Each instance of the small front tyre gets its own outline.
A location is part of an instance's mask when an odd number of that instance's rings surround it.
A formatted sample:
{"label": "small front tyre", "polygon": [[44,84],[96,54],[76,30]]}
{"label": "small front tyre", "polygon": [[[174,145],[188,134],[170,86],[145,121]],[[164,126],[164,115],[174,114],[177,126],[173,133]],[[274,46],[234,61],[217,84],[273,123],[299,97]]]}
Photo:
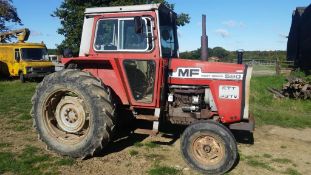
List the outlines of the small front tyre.
{"label": "small front tyre", "polygon": [[181,151],[184,159],[188,164],[192,168],[204,174],[223,174],[228,171],[232,168],[237,158],[237,146],[234,138],[230,130],[221,124],[214,121],[201,121],[191,125],[187,127],[183,134],[181,138]]}

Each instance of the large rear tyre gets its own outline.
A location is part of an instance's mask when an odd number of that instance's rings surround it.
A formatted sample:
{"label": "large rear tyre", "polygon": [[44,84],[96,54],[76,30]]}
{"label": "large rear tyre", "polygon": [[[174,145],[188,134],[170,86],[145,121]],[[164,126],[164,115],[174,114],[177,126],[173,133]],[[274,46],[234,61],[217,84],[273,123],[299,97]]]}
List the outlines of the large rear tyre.
{"label": "large rear tyre", "polygon": [[115,108],[112,102],[111,94],[108,88],[101,83],[101,81],[92,76],[88,73],[82,71],[66,69],[46,76],[42,82],[38,86],[32,100],[33,107],[31,113],[34,120],[34,125],[38,133],[41,140],[46,143],[48,148],[60,154],[76,158],[84,158],[88,156],[92,156],[96,150],[101,149],[111,140],[115,125]]}
{"label": "large rear tyre", "polygon": [[188,164],[192,168],[204,174],[223,174],[231,169],[235,162],[237,157],[237,148],[235,140],[232,134],[229,129],[222,125],[214,121],[201,121],[191,125],[187,127],[183,134],[181,138],[181,151],[184,159]]}

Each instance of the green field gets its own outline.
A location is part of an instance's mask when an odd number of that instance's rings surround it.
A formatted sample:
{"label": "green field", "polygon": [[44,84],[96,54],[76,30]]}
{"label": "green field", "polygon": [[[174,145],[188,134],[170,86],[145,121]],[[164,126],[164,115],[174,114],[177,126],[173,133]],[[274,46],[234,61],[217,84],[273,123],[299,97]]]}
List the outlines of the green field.
{"label": "green field", "polygon": [[281,76],[266,76],[264,77],[256,77],[252,78],[251,84],[251,88],[250,109],[256,120],[256,123],[260,125],[267,124],[276,125],[284,127],[302,128],[307,127],[311,127],[311,100],[296,100],[284,98],[284,99],[273,98],[273,95],[267,91],[267,87],[271,87],[281,89],[282,85],[285,81],[285,78]]}
{"label": "green field", "polygon": [[32,128],[32,120],[30,114],[31,103],[30,100],[34,92],[37,83],[25,83],[23,84],[18,81],[2,81],[0,84],[0,121],[1,125],[0,134],[1,134],[0,141],[0,174],[8,172],[15,174],[35,175],[48,174],[60,174],[59,168],[62,166],[72,165],[75,161],[69,158],[65,158],[50,154],[44,150],[43,144],[37,140],[36,134]]}
{"label": "green field", "polygon": [[[41,142],[37,141],[36,133],[32,128],[32,120],[29,114],[31,107],[31,98],[35,90],[37,83],[25,83],[23,84],[17,81],[0,81],[0,122],[2,125],[0,132],[2,136],[0,139],[0,174],[6,173],[21,174],[59,174],[62,166],[71,166],[75,161],[71,159],[61,157],[45,151],[44,146]],[[264,125],[268,124],[286,127],[300,128],[311,127],[311,101],[284,99],[277,99],[265,89],[268,87],[280,88],[285,81],[285,77],[267,76],[265,77],[253,77],[251,83],[251,90],[250,107],[251,111],[255,117],[257,125]],[[156,170],[150,170],[149,174],[156,174]],[[137,153],[132,152],[133,156]],[[162,167],[161,171],[166,169]],[[174,170],[168,169],[173,172]]]}

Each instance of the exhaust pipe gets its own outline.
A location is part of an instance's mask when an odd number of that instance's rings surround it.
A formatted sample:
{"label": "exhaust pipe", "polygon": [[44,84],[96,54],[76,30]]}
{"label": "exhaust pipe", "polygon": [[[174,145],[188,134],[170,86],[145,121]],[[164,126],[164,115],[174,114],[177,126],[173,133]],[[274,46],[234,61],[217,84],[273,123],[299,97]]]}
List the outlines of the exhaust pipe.
{"label": "exhaust pipe", "polygon": [[202,29],[201,44],[201,60],[206,61],[208,60],[208,38],[206,34],[206,15],[202,15]]}

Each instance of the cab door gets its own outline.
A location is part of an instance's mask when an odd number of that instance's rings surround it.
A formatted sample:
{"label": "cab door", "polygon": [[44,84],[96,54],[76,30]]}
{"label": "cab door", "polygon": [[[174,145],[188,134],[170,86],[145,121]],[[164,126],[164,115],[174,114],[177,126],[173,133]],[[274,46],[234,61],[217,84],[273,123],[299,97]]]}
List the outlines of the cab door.
{"label": "cab door", "polygon": [[156,67],[156,61],[152,60],[127,59],[123,61],[123,64],[127,80],[129,87],[130,92],[135,104],[143,103],[141,104],[150,104],[153,102],[155,90]]}
{"label": "cab door", "polygon": [[96,26],[96,30],[94,43],[94,47],[95,52],[103,53],[103,56],[112,56],[118,65],[118,70],[123,78],[123,84],[129,101],[132,106],[141,107],[148,107],[153,108],[157,106],[158,95],[159,87],[159,65],[160,67],[159,51],[155,45],[155,41],[154,37],[155,31],[154,24],[155,22],[153,17],[146,16],[140,17],[140,31],[136,31],[136,27],[135,16],[126,17],[126,16],[119,17],[113,16],[110,18],[98,19]]}

